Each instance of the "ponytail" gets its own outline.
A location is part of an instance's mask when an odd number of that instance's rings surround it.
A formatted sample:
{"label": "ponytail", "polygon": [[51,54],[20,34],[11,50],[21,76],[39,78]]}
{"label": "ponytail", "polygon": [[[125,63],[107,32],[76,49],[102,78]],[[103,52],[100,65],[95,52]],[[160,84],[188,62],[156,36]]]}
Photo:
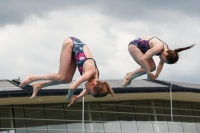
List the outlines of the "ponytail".
{"label": "ponytail", "polygon": [[115,100],[116,101],[117,101],[114,93],[111,87],[108,83],[108,82],[105,81],[104,84],[108,91],[112,96]]}
{"label": "ponytail", "polygon": [[189,46],[188,47],[178,48],[174,50],[170,50],[170,48],[167,52],[167,54],[166,59],[168,64],[173,64],[177,62],[179,58],[178,52],[180,52],[191,48],[194,47],[195,44]]}
{"label": "ponytail", "polygon": [[180,52],[184,50],[190,49],[190,48],[194,47],[195,44],[189,46],[188,47],[178,48],[174,50],[176,52]]}

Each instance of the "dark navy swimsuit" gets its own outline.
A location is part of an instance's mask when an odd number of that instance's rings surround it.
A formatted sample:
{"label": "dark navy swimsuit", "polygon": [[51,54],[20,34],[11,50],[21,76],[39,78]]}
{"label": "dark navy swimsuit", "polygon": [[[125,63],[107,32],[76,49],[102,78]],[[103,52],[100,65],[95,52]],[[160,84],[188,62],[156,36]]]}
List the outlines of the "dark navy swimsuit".
{"label": "dark navy swimsuit", "polygon": [[68,37],[72,39],[73,43],[73,47],[72,51],[73,57],[74,57],[76,61],[76,65],[78,66],[78,69],[81,75],[82,75],[83,67],[85,61],[89,59],[92,59],[94,62],[96,68],[98,72],[98,76],[99,74],[99,73],[95,60],[92,58],[87,58],[84,53],[83,47],[85,44],[80,40],[74,37]]}

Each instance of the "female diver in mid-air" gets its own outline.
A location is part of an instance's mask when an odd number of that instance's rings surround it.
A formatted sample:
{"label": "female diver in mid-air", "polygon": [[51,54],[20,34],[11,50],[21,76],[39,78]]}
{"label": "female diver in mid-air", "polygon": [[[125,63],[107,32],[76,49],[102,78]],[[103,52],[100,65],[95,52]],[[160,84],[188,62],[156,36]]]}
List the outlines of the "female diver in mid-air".
{"label": "female diver in mid-air", "polygon": [[[60,58],[60,65],[58,73],[36,76],[32,75],[28,75],[28,77],[23,80],[19,86],[21,88],[25,87],[25,86],[34,81],[43,80],[49,80],[47,81],[41,82],[37,82],[32,84],[33,89],[33,93],[30,99],[34,98],[37,94],[40,89],[47,86],[56,85],[64,83],[69,83],[71,82],[75,72],[77,65],[79,71],[81,75],[75,82],[70,85],[67,97],[67,101],[72,97],[72,99],[68,106],[69,106],[79,99],[85,95],[89,93],[93,96],[96,97],[101,97],[106,96],[109,92],[114,98],[114,93],[109,84],[100,80],[99,79],[99,72],[95,61],[92,54],[87,46],[80,40],[74,37],[70,37],[65,39],[62,48]],[[77,96],[73,96],[73,94],[75,90],[82,82],[87,81],[85,84],[86,89],[85,89]]]}
{"label": "female diver in mid-air", "polygon": [[[132,72],[129,72],[125,75],[122,87],[126,87],[130,84],[133,79],[140,76],[144,74],[147,74],[147,78],[151,81],[156,79],[159,75],[163,67],[164,63],[171,64],[173,64],[177,62],[179,58],[178,52],[192,48],[195,44],[192,45],[187,47],[179,48],[178,48],[174,50],[169,49],[168,45],[158,38],[156,37],[147,36],[143,36],[143,37],[138,38],[130,42],[128,46],[129,53],[130,53],[132,57],[135,61],[137,63],[142,67]],[[156,70],[156,66],[154,61],[152,57],[154,56],[155,55],[159,56],[160,60]],[[155,75],[150,72],[156,71],[156,73]]]}

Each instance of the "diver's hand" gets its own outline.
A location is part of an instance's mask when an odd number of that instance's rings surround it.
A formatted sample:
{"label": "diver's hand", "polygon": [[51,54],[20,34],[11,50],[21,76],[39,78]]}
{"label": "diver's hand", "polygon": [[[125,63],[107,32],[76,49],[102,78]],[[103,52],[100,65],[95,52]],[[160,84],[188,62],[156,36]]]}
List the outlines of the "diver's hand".
{"label": "diver's hand", "polygon": [[68,105],[69,108],[76,100],[78,100],[77,96],[74,96],[74,94],[71,98],[71,100],[69,104]]}
{"label": "diver's hand", "polygon": [[157,79],[158,75],[156,73],[154,76],[154,80]]}

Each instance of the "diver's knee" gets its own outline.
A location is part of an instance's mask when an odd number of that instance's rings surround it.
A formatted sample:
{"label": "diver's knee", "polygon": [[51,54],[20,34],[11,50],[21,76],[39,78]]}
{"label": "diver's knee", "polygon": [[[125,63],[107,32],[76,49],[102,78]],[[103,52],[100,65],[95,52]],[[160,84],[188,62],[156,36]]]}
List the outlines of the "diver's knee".
{"label": "diver's knee", "polygon": [[72,39],[70,38],[66,38],[63,43],[63,47],[66,47],[73,44]]}

